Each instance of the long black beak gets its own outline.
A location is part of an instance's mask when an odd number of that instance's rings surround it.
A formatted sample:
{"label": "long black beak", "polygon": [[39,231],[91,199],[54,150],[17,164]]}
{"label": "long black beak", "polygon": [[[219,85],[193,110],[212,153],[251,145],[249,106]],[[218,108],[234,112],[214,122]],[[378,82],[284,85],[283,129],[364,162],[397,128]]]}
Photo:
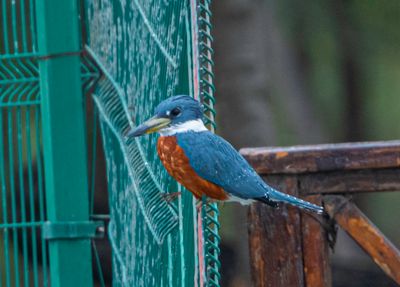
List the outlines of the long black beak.
{"label": "long black beak", "polygon": [[131,130],[126,133],[126,137],[137,137],[145,134],[149,134],[157,131],[167,126],[172,122],[169,118],[158,117],[156,116],[151,118],[137,127]]}

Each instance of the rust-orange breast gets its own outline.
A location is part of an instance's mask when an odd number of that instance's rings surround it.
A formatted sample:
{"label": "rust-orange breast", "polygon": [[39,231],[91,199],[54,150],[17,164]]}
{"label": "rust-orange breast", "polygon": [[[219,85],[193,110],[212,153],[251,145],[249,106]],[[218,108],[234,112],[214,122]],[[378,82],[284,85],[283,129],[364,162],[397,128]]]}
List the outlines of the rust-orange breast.
{"label": "rust-orange breast", "polygon": [[193,169],[190,165],[189,160],[185,154],[184,151],[178,144],[175,136],[166,136],[158,138],[157,151],[161,161],[168,172],[175,179],[193,193],[196,198],[200,198],[204,195],[217,200],[224,200],[228,199],[227,193],[220,187],[200,177]]}

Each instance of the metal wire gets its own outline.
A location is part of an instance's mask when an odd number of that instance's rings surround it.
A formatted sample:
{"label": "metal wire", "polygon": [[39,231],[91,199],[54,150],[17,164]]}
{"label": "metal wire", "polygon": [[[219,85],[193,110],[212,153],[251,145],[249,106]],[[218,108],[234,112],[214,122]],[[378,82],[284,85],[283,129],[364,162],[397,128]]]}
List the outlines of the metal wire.
{"label": "metal wire", "polygon": [[[1,0],[0,4],[2,33],[0,37],[0,202],[0,286],[48,286],[49,279],[47,242],[40,236],[40,229],[46,219],[43,160],[42,155],[42,140],[38,59],[44,60],[46,56],[37,54],[36,16],[35,0],[14,1],[10,0]],[[209,7],[210,1],[202,1],[199,5],[199,47],[201,87],[201,99],[206,109],[207,123],[211,130],[215,129],[214,115],[214,89],[213,85],[210,12]],[[219,286],[219,262],[218,209],[216,204],[205,204],[204,227],[205,246],[207,266],[207,286]],[[161,57],[165,58],[171,67],[164,65],[162,74],[171,75],[171,70],[178,67],[176,55],[168,57],[173,49],[160,42],[155,36],[162,33],[151,28],[146,10],[138,10],[152,38],[160,49]],[[84,55],[82,61],[82,81],[84,90],[89,91],[98,75]],[[101,281],[104,286],[97,250],[93,243],[93,248]],[[92,168],[91,200],[93,204],[95,172]],[[96,147],[93,146],[93,167],[95,163]],[[169,258],[169,269],[172,270],[172,259]],[[171,87],[174,79],[167,79]],[[139,1],[134,1],[135,5],[140,8]],[[180,38],[176,36],[176,43],[180,44]],[[171,236],[169,245],[173,246],[173,240]],[[50,56],[65,56],[65,53]],[[186,264],[182,255],[182,265]],[[186,282],[183,272],[182,282]],[[169,256],[174,255],[171,248]],[[96,142],[94,132],[93,145]],[[171,275],[168,280],[173,283]],[[182,12],[182,20],[186,14]],[[171,19],[166,13],[166,19]],[[165,88],[170,93],[171,88]]]}
{"label": "metal wire", "polygon": [[[44,184],[44,171],[42,153],[41,100],[40,93],[38,60],[44,57],[37,53],[36,9],[34,0],[13,1],[1,0],[0,5],[0,21],[1,25],[0,48],[0,286],[49,286],[48,255],[47,241],[41,235],[41,227],[46,221],[45,195]],[[88,92],[98,74],[86,57],[82,57],[82,81],[84,90]]]}
{"label": "metal wire", "polygon": [[[200,0],[198,6],[198,38],[200,65],[200,97],[204,106],[205,116],[205,123],[211,131],[215,131],[216,127],[215,118],[216,113],[214,109],[215,100],[214,96],[215,88],[213,82],[214,79],[213,68],[214,63],[212,59],[213,55],[211,29],[212,29],[211,20],[212,14],[210,8],[211,0]],[[218,220],[219,212],[217,204],[205,201],[203,204],[203,233],[205,245],[206,280],[205,284],[208,286],[219,286],[220,275],[219,271],[220,267],[219,254],[220,254],[219,243],[220,243],[219,230],[220,225]]]}
{"label": "metal wire", "polygon": [[40,234],[39,230],[45,220],[41,139],[39,74],[37,61],[35,4],[33,0],[15,1],[1,0],[0,5],[1,38],[0,43],[0,201],[0,286],[47,286],[48,279],[47,272],[47,244]]}
{"label": "metal wire", "polygon": [[[100,78],[101,73],[91,57],[83,51],[81,59],[81,64],[82,86],[85,97],[90,99],[93,111],[91,118],[91,128],[89,133],[87,130],[87,134],[92,136],[89,143],[91,147],[90,170],[89,193],[89,210],[91,218],[101,219],[94,213],[96,189],[95,190],[96,176],[97,150],[98,148],[97,144],[98,130],[98,111],[94,103],[92,102],[91,97],[93,89]],[[102,264],[98,249],[96,245],[96,239],[92,239],[91,246],[92,244],[92,251],[95,261],[95,267],[99,285],[102,287],[106,286]]]}

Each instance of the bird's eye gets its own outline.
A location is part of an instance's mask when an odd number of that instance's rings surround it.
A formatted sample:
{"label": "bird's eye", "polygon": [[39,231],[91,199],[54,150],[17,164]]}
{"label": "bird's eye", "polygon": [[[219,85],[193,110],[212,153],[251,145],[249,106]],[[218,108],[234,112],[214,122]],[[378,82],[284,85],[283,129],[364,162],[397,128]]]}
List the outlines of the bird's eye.
{"label": "bird's eye", "polygon": [[177,108],[172,109],[170,113],[171,116],[174,117],[175,117],[181,114],[181,109],[179,107],[175,107]]}

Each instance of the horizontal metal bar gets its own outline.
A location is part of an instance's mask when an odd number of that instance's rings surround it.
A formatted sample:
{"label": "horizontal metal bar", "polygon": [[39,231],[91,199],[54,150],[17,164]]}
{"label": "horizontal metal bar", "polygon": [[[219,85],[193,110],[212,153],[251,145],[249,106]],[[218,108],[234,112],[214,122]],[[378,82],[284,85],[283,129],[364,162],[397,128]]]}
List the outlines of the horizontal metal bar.
{"label": "horizontal metal bar", "polygon": [[23,101],[17,102],[5,103],[1,103],[0,101],[0,108],[7,108],[12,107],[25,106],[38,105],[42,102],[40,100],[36,100],[34,101]]}
{"label": "horizontal metal bar", "polygon": [[[6,85],[22,83],[31,82],[38,82],[40,78],[36,77],[31,77],[29,78],[12,78],[5,80],[0,80],[0,86],[2,85]],[[93,77],[94,78],[99,76],[101,74],[97,73],[85,73],[81,74],[82,79],[83,78],[89,78]]]}
{"label": "horizontal metal bar", "polygon": [[0,225],[0,229],[11,228],[16,228],[33,227],[38,227],[44,224],[44,222],[18,222],[14,223],[1,223]]}
{"label": "horizontal metal bar", "polygon": [[71,239],[94,238],[103,238],[105,230],[103,221],[67,221],[65,222],[45,222],[42,230],[43,238],[51,240],[58,239]]}
{"label": "horizontal metal bar", "polygon": [[17,53],[13,54],[6,54],[0,55],[0,60],[7,59],[23,58],[27,58],[32,57],[30,58],[35,58],[39,55],[36,53]]}
{"label": "horizontal metal bar", "polygon": [[20,83],[33,82],[38,82],[39,80],[39,78],[37,77],[32,77],[28,78],[12,78],[5,80],[1,80],[0,82],[0,86],[3,85],[16,84]]}
{"label": "horizontal metal bar", "polygon": [[48,221],[44,222],[38,221],[40,222],[27,222],[5,223],[0,223],[0,229],[28,228],[32,227],[36,228],[38,227],[42,227],[43,237],[46,239],[61,239],[88,238],[103,238],[105,230],[103,221],[72,222],[59,222],[53,223]]}
{"label": "horizontal metal bar", "polygon": [[91,216],[90,214],[90,219],[97,220],[101,220],[105,221],[105,220],[109,221],[110,219],[110,215],[108,214],[92,214]]}

